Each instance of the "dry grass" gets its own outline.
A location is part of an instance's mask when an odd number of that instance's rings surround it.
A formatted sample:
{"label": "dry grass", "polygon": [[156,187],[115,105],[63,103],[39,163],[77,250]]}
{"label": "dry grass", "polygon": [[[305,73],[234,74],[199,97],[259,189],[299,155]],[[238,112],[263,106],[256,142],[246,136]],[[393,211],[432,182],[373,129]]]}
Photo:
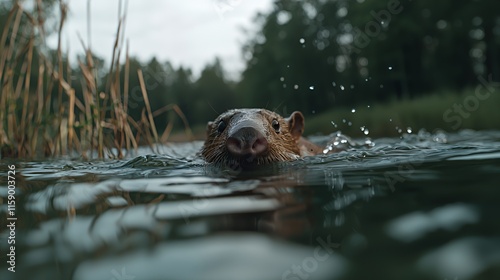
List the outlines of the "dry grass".
{"label": "dry grass", "polygon": [[[2,147],[2,157],[20,157],[24,158],[53,157],[80,154],[84,159],[99,158],[121,158],[145,143],[152,148],[154,143],[167,140],[172,128],[172,119],[159,137],[153,118],[172,109],[182,119],[186,127],[186,132],[190,134],[190,130],[182,111],[174,104],[170,104],[155,112],[151,111],[147,92],[141,72],[137,73],[141,82],[141,88],[146,107],[140,120],[133,120],[127,113],[129,93],[129,74],[129,66],[128,45],[124,48],[124,38],[126,7],[120,3],[120,18],[118,24],[112,58],[104,92],[98,90],[96,66],[90,45],[90,32],[87,46],[80,37],[84,52],[84,58],[77,61],[82,74],[78,85],[72,85],[71,61],[63,54],[61,45],[62,33],[68,10],[67,5],[63,0],[59,2],[58,44],[55,63],[45,56],[37,42],[45,42],[44,18],[41,0],[36,0],[36,9],[31,13],[27,11],[18,3],[14,4],[8,15],[0,40],[0,147]],[[76,96],[76,86],[82,87],[83,97]],[[124,69],[124,80],[120,80],[120,69]],[[125,48],[125,62],[119,61]],[[35,86],[30,83],[37,77]],[[57,92],[57,96],[52,96],[52,92]],[[90,23],[90,12],[87,17]]]}

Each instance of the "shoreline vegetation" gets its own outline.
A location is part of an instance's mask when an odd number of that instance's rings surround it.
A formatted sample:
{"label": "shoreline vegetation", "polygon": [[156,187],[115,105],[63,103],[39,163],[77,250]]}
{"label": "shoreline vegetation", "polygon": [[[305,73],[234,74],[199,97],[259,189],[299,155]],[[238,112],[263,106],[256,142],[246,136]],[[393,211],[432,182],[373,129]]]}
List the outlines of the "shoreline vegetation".
{"label": "shoreline vegetation", "polygon": [[[91,49],[80,39],[85,55],[78,58],[80,80],[72,81],[72,74],[71,62],[61,49],[62,30],[68,13],[68,8],[64,1],[59,2],[58,46],[51,58],[42,51],[45,42],[44,15],[44,8],[41,1],[35,1],[36,6],[31,13],[27,11],[16,1],[8,14],[0,38],[0,81],[2,85],[0,89],[0,139],[1,157],[22,158],[54,157],[77,153],[84,159],[92,159],[94,152],[98,158],[123,158],[129,150],[137,150],[139,145],[149,145],[153,150],[153,144],[167,141],[173,126],[173,118],[161,132],[156,130],[155,117],[169,111],[174,112],[183,121],[188,138],[191,133],[185,117],[179,107],[174,104],[168,104],[155,111],[151,109],[143,75],[140,69],[135,74],[129,71],[130,59],[128,53],[128,44],[124,44],[124,31],[126,8],[121,9],[112,56],[104,91],[99,90],[96,62]],[[129,92],[129,80],[132,75],[138,75],[144,106],[140,119],[134,119],[128,114]],[[81,87],[81,96],[76,96],[77,87]],[[119,60],[125,51],[125,61]]]}

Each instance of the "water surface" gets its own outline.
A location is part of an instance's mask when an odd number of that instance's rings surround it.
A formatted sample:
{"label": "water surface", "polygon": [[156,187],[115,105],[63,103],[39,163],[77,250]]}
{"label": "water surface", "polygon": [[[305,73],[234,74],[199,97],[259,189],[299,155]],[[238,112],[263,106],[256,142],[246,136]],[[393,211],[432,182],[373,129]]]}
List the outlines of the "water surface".
{"label": "water surface", "polygon": [[[203,143],[194,142],[159,147],[160,154],[156,155],[145,149],[140,155],[129,159],[85,162],[76,158],[36,162],[0,161],[1,178],[7,174],[8,164],[16,163],[16,273],[7,272],[6,259],[8,231],[6,227],[8,188],[4,179],[0,184],[1,226],[1,279],[321,279],[500,279],[500,204],[500,131],[466,131],[450,134],[421,132],[401,137],[342,143],[342,137],[336,139],[344,150],[333,154],[311,157],[250,172],[228,172],[208,167],[195,155]],[[333,138],[318,137],[314,141],[327,142]]]}

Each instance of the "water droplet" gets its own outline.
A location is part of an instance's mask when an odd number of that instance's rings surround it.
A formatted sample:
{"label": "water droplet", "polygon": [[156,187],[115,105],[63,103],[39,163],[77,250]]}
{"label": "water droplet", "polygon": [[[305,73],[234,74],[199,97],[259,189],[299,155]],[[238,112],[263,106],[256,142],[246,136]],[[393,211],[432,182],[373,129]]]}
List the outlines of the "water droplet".
{"label": "water droplet", "polygon": [[380,84],[380,88],[384,88],[383,84]]}
{"label": "water droplet", "polygon": [[412,128],[410,127],[407,128],[407,133],[411,134],[412,132]]}
{"label": "water droplet", "polygon": [[367,78],[365,80],[367,83],[369,79]]}
{"label": "water droplet", "polygon": [[336,128],[337,128],[337,124],[332,121],[331,120],[331,124]]}
{"label": "water droplet", "polygon": [[342,85],[340,85],[340,89],[343,91],[344,90],[344,86]]}
{"label": "water droplet", "polygon": [[334,82],[332,82],[332,86],[335,87],[336,85],[336,83]]}
{"label": "water droplet", "polygon": [[367,108],[371,108],[371,106],[369,105],[367,105]]}
{"label": "water droplet", "polygon": [[348,126],[352,126],[352,122],[348,122]]}
{"label": "water droplet", "polygon": [[312,114],[315,114],[315,110],[312,110]]}
{"label": "water droplet", "polygon": [[392,66],[389,66],[388,69],[391,70],[393,69]]}
{"label": "water droplet", "polygon": [[352,85],[350,87],[351,89],[355,89],[353,88],[356,86]]}
{"label": "water droplet", "polygon": [[353,113],[357,112],[355,111],[357,110],[353,108],[351,111]]}
{"label": "water droplet", "polygon": [[372,141],[371,140],[371,139],[366,139],[365,142],[365,144],[371,147],[372,147],[376,144]]}
{"label": "water droplet", "polygon": [[348,121],[345,119],[342,120],[344,124],[345,123]]}
{"label": "water droplet", "polygon": [[280,77],[280,81],[284,82],[283,81],[286,79],[284,77]]}
{"label": "water droplet", "polygon": [[363,126],[359,128],[361,129],[359,130],[364,131],[365,130],[365,126]]}
{"label": "water droplet", "polygon": [[305,42],[305,39],[304,38],[300,38],[299,42],[302,44],[306,43]]}
{"label": "water droplet", "polygon": [[391,117],[389,120],[391,123],[393,121]]}
{"label": "water droplet", "polygon": [[398,129],[398,133],[402,133],[402,129]]}
{"label": "water droplet", "polygon": [[309,88],[310,90],[314,90],[314,86],[310,86]]}
{"label": "water droplet", "polygon": [[369,130],[367,129],[365,129],[364,132],[365,135],[368,135],[369,134]]}
{"label": "water droplet", "polygon": [[300,87],[296,84],[294,86],[295,91],[296,90]]}

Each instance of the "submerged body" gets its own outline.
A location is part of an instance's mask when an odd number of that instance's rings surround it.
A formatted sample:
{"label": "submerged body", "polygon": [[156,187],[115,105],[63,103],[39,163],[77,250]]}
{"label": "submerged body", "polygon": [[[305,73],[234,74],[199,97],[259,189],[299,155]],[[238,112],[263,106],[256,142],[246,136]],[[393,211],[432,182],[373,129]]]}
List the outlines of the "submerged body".
{"label": "submerged body", "polygon": [[207,162],[229,167],[233,169],[243,168],[275,162],[290,161],[301,157],[319,154],[324,150],[303,138],[302,134],[304,130],[304,116],[298,111],[292,113],[287,119],[276,113],[265,109],[234,109],[226,112],[217,117],[213,122],[209,122],[207,126],[207,138],[202,149],[201,154]]}

